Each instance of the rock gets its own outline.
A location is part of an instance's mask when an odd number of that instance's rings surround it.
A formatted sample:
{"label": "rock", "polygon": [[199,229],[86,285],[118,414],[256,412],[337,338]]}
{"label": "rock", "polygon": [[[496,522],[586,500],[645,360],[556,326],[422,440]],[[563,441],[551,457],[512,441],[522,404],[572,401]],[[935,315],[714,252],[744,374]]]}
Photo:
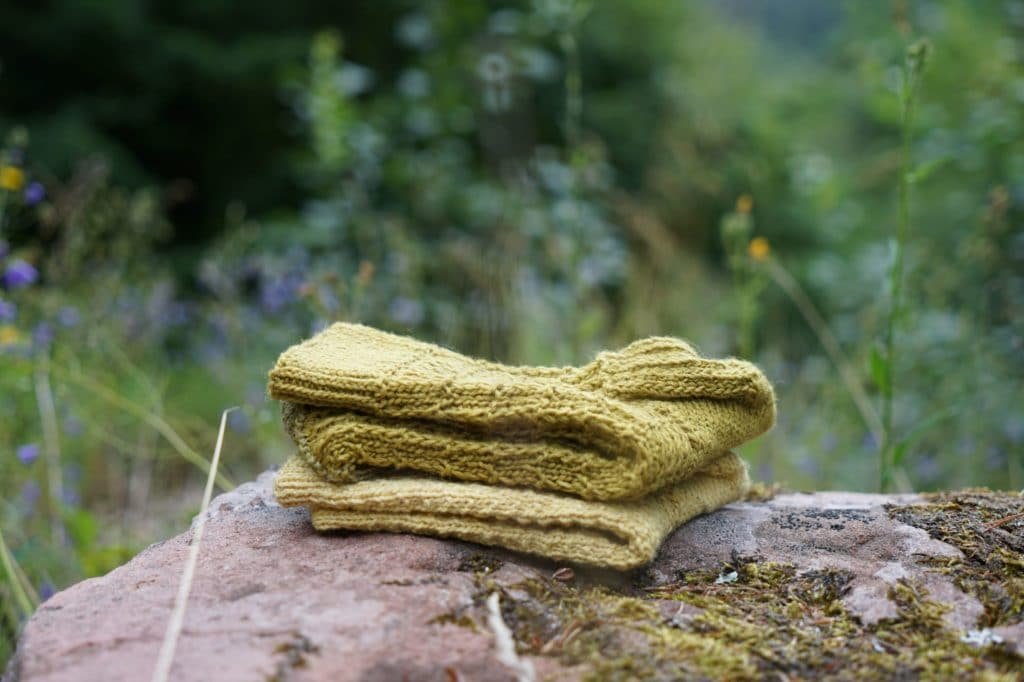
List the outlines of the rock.
{"label": "rock", "polygon": [[931,539],[925,531],[890,519],[883,506],[888,504],[921,502],[916,496],[890,496],[850,493],[787,494],[764,503],[733,504],[715,514],[707,515],[683,527],[668,540],[649,570],[652,584],[666,583],[667,577],[682,570],[714,568],[727,562],[733,554],[754,555],[763,560],[793,564],[799,573],[827,568],[847,572],[852,578],[842,602],[867,625],[897,615],[897,608],[886,596],[890,587],[901,579],[920,580],[932,594],[953,606],[947,617],[951,627],[971,628],[983,611],[980,602],[956,589],[950,580],[933,572],[919,562],[917,557],[962,558],[962,552],[951,545]]}
{"label": "rock", "polygon": [[[305,511],[278,507],[271,492],[272,472],[212,501],[171,678],[175,680],[513,680],[531,665],[537,679],[726,677],[733,678],[883,675],[940,676],[964,666],[1011,674],[1019,663],[1020,617],[992,630],[1008,643],[981,647],[964,642],[964,632],[977,626],[986,608],[976,597],[960,591],[948,568],[966,562],[961,550],[895,518],[932,503],[922,497],[826,493],[780,495],[766,502],[739,502],[692,521],[671,536],[652,565],[631,574],[555,563],[463,542],[405,535],[362,533],[315,534]],[[193,530],[153,546],[108,575],[80,583],[50,598],[27,623],[3,681],[142,680],[151,674],[174,601]],[[517,667],[497,655],[486,602],[494,591],[500,595],[500,611],[525,665]]]}

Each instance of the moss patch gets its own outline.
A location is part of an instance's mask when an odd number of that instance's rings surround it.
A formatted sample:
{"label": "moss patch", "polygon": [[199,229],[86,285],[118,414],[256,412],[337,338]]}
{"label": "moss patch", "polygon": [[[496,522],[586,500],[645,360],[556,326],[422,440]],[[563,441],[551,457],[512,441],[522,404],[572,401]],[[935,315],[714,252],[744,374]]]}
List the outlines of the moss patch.
{"label": "moss patch", "polygon": [[287,642],[279,644],[274,650],[274,654],[282,657],[278,663],[275,672],[267,678],[267,682],[282,682],[292,678],[292,674],[295,670],[307,667],[309,655],[316,655],[320,653],[319,647],[311,642],[307,637],[295,631]]}
{"label": "moss patch", "polygon": [[[923,585],[902,580],[893,586],[888,595],[897,607],[898,616],[866,627],[840,601],[850,588],[853,575],[833,568],[797,573],[795,566],[738,556],[717,570],[681,573],[672,584],[646,588],[639,572],[632,587],[620,591],[604,586],[562,582],[543,575],[512,585],[499,585],[492,574],[501,565],[483,556],[465,562],[461,569],[473,572],[476,589],[473,604],[435,619],[436,623],[454,624],[487,632],[484,601],[495,590],[502,592],[502,616],[515,637],[520,655],[553,658],[590,680],[677,679],[951,679],[1018,680],[1024,670],[1024,660],[1002,645],[978,647],[961,641],[961,633],[946,628],[943,617],[950,607],[931,599]],[[1017,495],[980,491],[928,495],[926,504],[888,507],[891,517],[922,529],[965,552],[964,560],[924,559],[986,605],[983,627],[1020,622],[1022,615],[1024,501]],[[843,523],[846,519],[829,519],[828,523]]]}
{"label": "moss patch", "polygon": [[783,485],[776,483],[759,482],[753,482],[743,498],[744,501],[755,502],[764,502],[772,499],[784,491]]}
{"label": "moss patch", "polygon": [[931,537],[957,547],[965,554],[963,559],[936,558],[926,561],[936,570],[951,576],[956,586],[980,600],[985,609],[980,625],[989,627],[1017,623],[1024,619],[1024,497],[1016,493],[993,492],[983,489],[925,495],[927,503],[887,507],[888,513],[894,519],[927,531]]}
{"label": "moss patch", "polygon": [[[809,679],[822,677],[844,679],[944,679],[970,671],[972,679],[1017,680],[1024,661],[1000,646],[977,648],[960,641],[960,634],[944,628],[943,615],[949,607],[931,600],[923,586],[903,581],[893,587],[889,596],[898,607],[899,617],[865,627],[839,600],[848,591],[852,575],[838,570],[816,570],[797,575],[794,566],[738,557],[719,571],[689,573],[670,585],[624,593],[601,586],[576,587],[543,576],[504,588],[495,584],[488,572],[477,572],[478,594],[471,609],[481,631],[486,631],[483,602],[494,589],[502,591],[502,616],[514,634],[521,655],[553,657],[590,680],[670,679]],[[471,627],[465,610],[439,621]]]}

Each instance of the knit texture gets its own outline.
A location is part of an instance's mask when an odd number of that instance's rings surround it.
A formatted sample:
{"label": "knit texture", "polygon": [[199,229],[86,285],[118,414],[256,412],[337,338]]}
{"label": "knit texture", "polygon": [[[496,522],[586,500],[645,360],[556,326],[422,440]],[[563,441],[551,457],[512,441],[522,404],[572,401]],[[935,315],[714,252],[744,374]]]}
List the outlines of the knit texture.
{"label": "knit texture", "polygon": [[313,526],[320,531],[343,529],[415,533],[454,538],[521,551],[550,558],[626,570],[646,564],[654,558],[662,541],[679,524],[740,497],[749,485],[746,468],[741,459],[727,452],[690,478],[665,487],[641,500],[621,502],[594,502],[560,494],[411,475],[398,474],[347,484],[328,483],[301,456],[291,457],[280,470],[275,481],[275,495],[282,506],[309,506]]}
{"label": "knit texture", "polygon": [[270,374],[269,395],[284,401],[284,421],[303,458],[321,478],[341,484],[376,476],[378,468],[412,470],[448,479],[561,492],[592,500],[634,500],[694,475],[729,450],[766,431],[774,422],[775,406],[771,385],[754,365],[738,360],[704,360],[686,342],[658,337],[636,341],[620,351],[605,351],[584,367],[515,367],[476,359],[427,343],[358,325],[339,323],[283,353]]}

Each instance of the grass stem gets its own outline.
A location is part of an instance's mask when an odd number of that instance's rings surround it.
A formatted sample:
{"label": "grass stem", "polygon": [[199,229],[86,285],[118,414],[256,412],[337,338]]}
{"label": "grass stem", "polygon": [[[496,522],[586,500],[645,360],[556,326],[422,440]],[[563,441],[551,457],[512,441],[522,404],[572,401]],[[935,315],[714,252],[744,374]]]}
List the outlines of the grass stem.
{"label": "grass stem", "polygon": [[221,417],[218,435],[203,496],[201,507],[196,521],[192,539],[175,602],[158,658],[152,677],[152,682],[164,682],[168,679],[176,648],[183,624],[189,594],[191,589],[215,479],[221,452],[228,414],[238,408],[234,407],[223,411]]}
{"label": "grass stem", "polygon": [[19,577],[16,562],[5,543],[2,531],[0,531],[0,562],[2,566],[16,604],[24,617],[30,617],[38,603],[38,598],[28,592]]}
{"label": "grass stem", "polygon": [[882,409],[882,439],[880,445],[880,467],[879,488],[884,493],[892,487],[895,463],[895,449],[893,404],[896,362],[897,358],[896,329],[903,292],[905,249],[910,227],[910,205],[912,149],[912,138],[918,77],[923,68],[928,49],[927,42],[920,41],[908,46],[904,62],[902,87],[900,92],[901,108],[901,142],[898,187],[898,214],[893,262],[889,274],[889,307],[885,325],[884,343],[885,379],[881,384]]}
{"label": "grass stem", "polygon": [[43,453],[46,472],[48,510],[50,514],[50,529],[54,542],[59,545],[63,543],[65,534],[60,512],[60,504],[64,498],[61,465],[58,419],[50,379],[50,360],[48,352],[40,354],[34,365],[34,384],[37,407],[39,412],[43,438]]}
{"label": "grass stem", "polygon": [[846,358],[836,337],[809,297],[793,276],[774,258],[769,257],[764,262],[770,276],[792,301],[818,339],[821,345],[837,369],[857,409],[876,442],[880,441],[883,431],[883,425],[856,373]]}
{"label": "grass stem", "polygon": [[[76,373],[61,371],[60,374],[63,379],[89,392],[108,403],[114,405],[139,418],[151,426],[186,460],[195,465],[208,474],[211,470],[211,464],[201,455],[188,445],[169,423],[162,418],[150,412],[98,382]],[[224,491],[230,490],[237,486],[229,479],[218,472],[215,483]]]}

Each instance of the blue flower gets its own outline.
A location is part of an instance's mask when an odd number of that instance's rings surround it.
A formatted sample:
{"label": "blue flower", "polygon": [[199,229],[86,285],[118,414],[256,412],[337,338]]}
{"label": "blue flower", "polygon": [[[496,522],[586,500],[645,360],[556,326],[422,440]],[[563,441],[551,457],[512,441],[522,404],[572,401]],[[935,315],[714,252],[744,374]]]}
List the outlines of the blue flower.
{"label": "blue flower", "polygon": [[62,494],[61,499],[64,504],[69,507],[76,507],[80,504],[81,498],[79,493],[76,487],[66,484],[62,489]]}
{"label": "blue flower", "polygon": [[14,321],[17,315],[17,307],[14,303],[0,299],[0,321],[7,322]]}
{"label": "blue flower", "polygon": [[251,430],[251,423],[249,417],[244,411],[238,410],[231,412],[228,416],[228,427],[234,432],[242,434],[248,434]]}
{"label": "blue flower", "polygon": [[4,284],[11,289],[16,289],[28,286],[34,283],[38,278],[38,271],[31,264],[19,259],[15,259],[9,263],[3,278]]}
{"label": "blue flower", "polygon": [[38,483],[34,480],[30,479],[23,484],[20,496],[20,501],[18,506],[23,516],[30,517],[34,513],[37,503],[41,496],[41,489]]}
{"label": "blue flower", "polygon": [[47,322],[39,322],[33,330],[33,343],[36,348],[45,349],[51,345],[55,336],[53,326]]}
{"label": "blue flower", "polygon": [[391,301],[388,310],[390,317],[395,321],[403,325],[413,327],[423,321],[425,314],[423,305],[418,301],[406,297],[398,296]]}
{"label": "blue flower", "polygon": [[66,306],[57,313],[57,320],[60,325],[64,327],[74,327],[80,322],[80,314],[77,308],[72,306]]}
{"label": "blue flower", "polygon": [[16,456],[22,464],[28,465],[34,462],[39,457],[40,451],[39,445],[35,443],[29,443],[17,447]]}
{"label": "blue flower", "polygon": [[44,186],[35,180],[27,185],[23,192],[23,199],[26,205],[32,206],[39,203],[45,198],[46,194]]}
{"label": "blue flower", "polygon": [[262,283],[260,291],[260,303],[265,310],[270,313],[276,313],[295,300],[296,288],[287,278],[275,278],[270,280],[266,280]]}
{"label": "blue flower", "polygon": [[70,437],[76,437],[84,433],[85,427],[84,423],[75,414],[70,414],[64,419],[63,426],[63,430],[66,435]]}
{"label": "blue flower", "polygon": [[38,594],[41,601],[46,601],[56,593],[56,590],[53,584],[48,581],[44,581],[39,585]]}

